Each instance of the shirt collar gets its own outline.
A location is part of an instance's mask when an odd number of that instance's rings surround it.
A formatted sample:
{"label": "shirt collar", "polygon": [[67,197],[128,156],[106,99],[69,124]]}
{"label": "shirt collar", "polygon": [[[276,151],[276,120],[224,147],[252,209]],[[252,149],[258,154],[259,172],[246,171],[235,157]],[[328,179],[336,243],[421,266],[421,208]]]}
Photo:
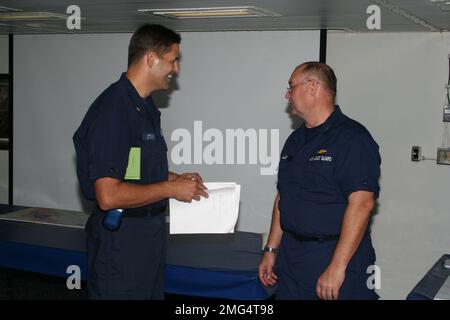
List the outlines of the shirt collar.
{"label": "shirt collar", "polygon": [[335,108],[334,110],[326,120],[325,122],[318,126],[310,129],[306,128],[306,125],[304,125],[304,129],[309,131],[309,133],[313,134],[317,134],[326,132],[327,131],[334,125],[338,123],[342,120],[344,116],[339,106],[335,104]]}
{"label": "shirt collar", "polygon": [[122,83],[130,94],[134,102],[140,107],[144,106],[149,113],[158,115],[160,117],[161,113],[156,107],[153,100],[152,96],[150,95],[146,98],[142,98],[134,86],[131,82],[126,75],[125,71],[121,76],[119,82]]}

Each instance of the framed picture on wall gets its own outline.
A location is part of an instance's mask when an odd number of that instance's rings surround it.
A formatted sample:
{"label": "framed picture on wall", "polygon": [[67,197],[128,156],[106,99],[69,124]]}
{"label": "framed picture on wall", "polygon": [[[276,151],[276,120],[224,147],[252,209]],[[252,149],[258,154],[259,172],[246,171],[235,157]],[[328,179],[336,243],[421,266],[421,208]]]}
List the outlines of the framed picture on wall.
{"label": "framed picture on wall", "polygon": [[9,148],[9,74],[0,74],[0,150],[8,150]]}

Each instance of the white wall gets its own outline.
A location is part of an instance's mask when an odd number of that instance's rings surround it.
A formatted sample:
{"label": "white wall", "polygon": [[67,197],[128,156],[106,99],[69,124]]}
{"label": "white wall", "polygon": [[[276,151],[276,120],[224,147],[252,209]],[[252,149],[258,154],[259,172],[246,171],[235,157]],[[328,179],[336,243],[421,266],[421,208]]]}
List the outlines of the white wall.
{"label": "white wall", "polygon": [[330,33],[328,37],[327,61],[335,70],[338,80],[338,102],[346,114],[366,125],[380,146],[382,162],[381,192],[373,227],[374,246],[377,252],[377,264],[381,267],[382,285],[380,296],[385,299],[404,299],[407,295],[441,255],[450,252],[450,209],[447,205],[450,191],[450,167],[438,165],[433,161],[410,162],[411,145],[421,146],[425,156],[436,158],[436,148],[440,146],[443,132],[442,111],[448,74],[448,55],[450,51],[450,33],[352,34]]}
{"label": "white wall", "polygon": [[82,210],[82,203],[75,168],[75,157],[72,136],[89,106],[101,91],[120,77],[120,73],[126,68],[127,47],[123,44],[129,40],[129,35],[125,34],[115,35],[34,35],[14,36],[14,167],[13,171],[14,205],[20,205]]}
{"label": "white wall", "polygon": [[[9,152],[6,150],[0,150],[0,204],[8,204],[8,170],[9,172],[8,162]],[[0,36],[0,73],[9,74],[9,49],[8,36]]]}
{"label": "white wall", "polygon": [[[234,164],[204,164],[174,165],[172,161],[171,168],[177,172],[199,171],[207,181],[235,181],[241,185],[241,199],[237,230],[256,232],[268,232],[270,227],[271,214],[276,191],[276,175],[281,149],[287,137],[292,131],[292,119],[286,111],[285,93],[289,77],[295,66],[306,60],[317,60],[319,53],[319,31],[267,31],[256,32],[187,33],[183,34],[182,47],[181,74],[179,80],[179,90],[174,91],[170,97],[170,107],[163,109],[163,121],[165,136],[171,150],[177,143],[169,138],[171,133],[178,128],[188,129],[193,137],[194,120],[202,120],[204,133],[209,128],[219,129],[223,135],[227,129],[234,131],[239,128],[246,130],[254,130],[267,129],[269,136],[275,130],[279,131],[278,146],[267,144],[269,150],[273,150],[276,159],[273,164],[273,175],[262,175],[261,170],[267,165],[255,164],[248,164],[250,146],[246,145],[246,164],[237,164],[236,151]],[[224,159],[228,154],[224,141],[223,154]],[[203,148],[211,143],[204,141]],[[261,145],[256,146],[259,154]],[[258,142],[264,141],[259,135]]]}
{"label": "white wall", "polygon": [[[105,34],[101,35],[26,35],[14,37],[14,110],[14,203],[18,205],[38,206],[77,210],[83,209],[75,171],[75,155],[71,137],[91,103],[110,83],[115,82],[126,68],[127,50],[130,34]],[[224,134],[226,129],[279,129],[279,141],[275,153],[274,170],[278,165],[279,149],[291,131],[292,120],[286,112],[285,89],[292,69],[304,60],[317,60],[319,53],[319,31],[280,31],[276,32],[235,32],[183,33],[181,47],[181,74],[176,83],[175,89],[168,97],[165,93],[158,95],[158,105],[168,107],[162,109],[162,124],[171,159],[171,149],[178,143],[171,140],[172,131],[185,128],[194,137],[194,121],[199,120],[203,122],[203,132],[211,128],[217,129]],[[276,188],[276,175],[261,175],[260,164],[248,164],[248,154],[246,164],[190,164],[176,165],[171,160],[169,169],[176,172],[199,171],[206,181],[235,181],[242,184],[240,214],[237,230],[263,232],[268,231]],[[193,143],[202,144],[201,138]],[[211,143],[203,142],[203,148]]]}

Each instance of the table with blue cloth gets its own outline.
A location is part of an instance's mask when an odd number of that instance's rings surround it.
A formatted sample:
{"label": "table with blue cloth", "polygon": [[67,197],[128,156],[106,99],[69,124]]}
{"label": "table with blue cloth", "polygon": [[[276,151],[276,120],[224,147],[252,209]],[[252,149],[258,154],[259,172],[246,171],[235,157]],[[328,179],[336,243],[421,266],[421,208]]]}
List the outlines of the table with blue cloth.
{"label": "table with blue cloth", "polygon": [[[273,288],[264,288],[258,280],[257,269],[261,257],[262,235],[248,232],[236,232],[228,234],[169,235],[166,262],[166,277],[165,292],[171,294],[212,298],[256,300],[269,298],[273,293]],[[67,268],[72,265],[80,266],[83,281],[87,273],[85,223],[89,214],[73,211],[39,208],[31,208],[0,205],[0,266],[3,267],[68,278]]]}

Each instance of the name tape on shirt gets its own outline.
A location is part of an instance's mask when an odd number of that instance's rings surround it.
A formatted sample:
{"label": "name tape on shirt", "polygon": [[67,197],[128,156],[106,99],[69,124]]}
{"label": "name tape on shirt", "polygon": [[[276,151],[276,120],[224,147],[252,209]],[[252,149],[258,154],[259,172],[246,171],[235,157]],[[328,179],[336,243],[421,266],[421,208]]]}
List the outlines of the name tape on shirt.
{"label": "name tape on shirt", "polygon": [[325,149],[321,149],[316,152],[317,155],[310,157],[308,161],[312,162],[313,161],[319,161],[332,162],[333,158],[332,156],[327,156],[323,154],[326,154],[328,151]]}

